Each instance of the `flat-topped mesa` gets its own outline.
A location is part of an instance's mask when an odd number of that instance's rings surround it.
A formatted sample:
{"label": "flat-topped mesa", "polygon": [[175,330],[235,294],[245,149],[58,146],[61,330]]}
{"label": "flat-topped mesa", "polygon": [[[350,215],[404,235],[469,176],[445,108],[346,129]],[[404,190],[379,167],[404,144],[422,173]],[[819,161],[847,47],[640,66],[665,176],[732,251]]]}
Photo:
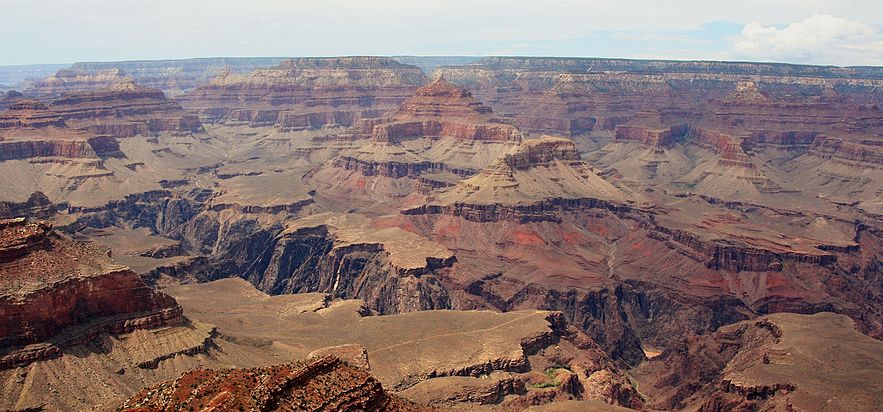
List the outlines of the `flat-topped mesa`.
{"label": "flat-topped mesa", "polygon": [[372,133],[373,139],[377,141],[392,141],[411,138],[441,138],[448,137],[465,140],[508,142],[521,141],[521,134],[515,127],[491,116],[492,110],[473,97],[471,93],[448,82],[440,77],[428,85],[422,87],[411,97],[404,102],[399,110],[387,121],[374,125]]}
{"label": "flat-topped mesa", "polygon": [[221,57],[219,58],[200,58],[165,60],[147,60],[104,62],[79,62],[72,65],[70,70],[85,73],[97,73],[110,70],[119,70],[133,77],[138,84],[163,90],[167,96],[176,96],[184,92],[205,84],[223,70],[239,73],[248,73],[257,68],[275,65],[285,59],[279,57],[237,58]]}
{"label": "flat-topped mesa", "polygon": [[275,67],[256,70],[249,74],[222,73],[207,85],[198,88],[181,97],[185,106],[199,111],[205,121],[256,126],[275,126],[284,132],[329,127],[349,127],[364,118],[372,118],[394,110],[421,85],[426,83],[425,75],[417,66],[405,65],[385,57],[343,57],[339,58],[303,58],[287,60]]}
{"label": "flat-topped mesa", "polygon": [[561,161],[582,167],[582,159],[573,141],[569,139],[549,136],[543,136],[542,138],[526,140],[522,142],[514,153],[504,155],[500,162],[512,169],[519,170],[525,170],[537,167],[549,167],[556,161]]}
{"label": "flat-topped mesa", "polygon": [[630,121],[615,127],[615,142],[632,141],[654,147],[670,147],[687,133],[689,125],[684,118],[675,114],[658,111],[641,111]]}
{"label": "flat-topped mesa", "polygon": [[397,412],[419,411],[430,410],[399,398],[386,392],[379,381],[366,370],[346,364],[336,357],[330,355],[302,363],[296,363],[251,369],[205,370],[195,370],[186,373],[179,378],[144,389],[123,404],[122,411],[179,410],[205,407],[207,399],[212,408],[219,410],[291,411],[307,411],[378,410]]}
{"label": "flat-topped mesa", "polygon": [[577,208],[599,208],[613,210],[626,210],[630,208],[627,195],[600,176],[599,171],[582,161],[573,141],[564,138],[545,136],[539,139],[529,139],[475,176],[462,180],[452,187],[444,189],[430,195],[427,204],[415,208],[403,210],[402,214],[411,215],[445,213],[476,221],[496,221],[503,220],[538,221],[558,219],[554,211]]}
{"label": "flat-topped mesa", "polygon": [[113,263],[106,251],[95,244],[75,242],[53,232],[49,224],[40,222],[34,223],[19,219],[0,220],[0,314],[4,320],[0,326],[0,369],[26,364],[41,359],[61,356],[61,349],[89,340],[101,333],[121,334],[140,329],[179,324],[183,321],[181,309],[171,297],[153,291],[141,280],[140,276],[127,268]]}
{"label": "flat-topped mesa", "polygon": [[50,108],[64,118],[70,126],[101,134],[108,134],[121,138],[130,137],[140,134],[152,134],[166,132],[181,134],[196,133],[203,131],[202,125],[197,115],[186,113],[178,103],[167,99],[161,90],[137,86],[131,78],[126,78],[105,88],[92,91],[69,93],[51,102]]}
{"label": "flat-topped mesa", "polygon": [[25,127],[32,128],[55,127],[65,127],[64,119],[57,114],[49,110],[47,106],[39,101],[29,100],[19,100],[9,105],[8,110],[0,113],[0,129]]}
{"label": "flat-topped mesa", "polygon": [[64,94],[93,91],[108,87],[127,78],[126,73],[119,69],[115,68],[111,68],[94,72],[72,69],[64,69],[42,80],[35,81],[25,92],[29,95],[47,99],[55,98]]}

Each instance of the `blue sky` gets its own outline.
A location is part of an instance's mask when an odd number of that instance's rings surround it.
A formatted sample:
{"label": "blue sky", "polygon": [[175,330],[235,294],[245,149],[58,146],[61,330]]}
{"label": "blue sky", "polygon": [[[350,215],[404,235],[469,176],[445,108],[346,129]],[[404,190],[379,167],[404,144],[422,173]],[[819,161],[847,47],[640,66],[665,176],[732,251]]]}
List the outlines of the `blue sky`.
{"label": "blue sky", "polygon": [[0,44],[4,44],[0,65],[219,56],[315,56],[368,54],[391,55],[539,55],[771,61],[844,65],[883,65],[883,2],[863,0],[745,0],[714,1],[686,0],[327,0],[0,0]]}

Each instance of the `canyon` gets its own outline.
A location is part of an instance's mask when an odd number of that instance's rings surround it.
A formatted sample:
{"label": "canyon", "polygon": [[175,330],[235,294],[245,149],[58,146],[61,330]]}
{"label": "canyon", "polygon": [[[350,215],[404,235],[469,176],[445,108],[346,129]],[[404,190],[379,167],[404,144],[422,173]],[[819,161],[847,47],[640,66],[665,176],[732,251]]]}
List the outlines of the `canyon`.
{"label": "canyon", "polygon": [[217,59],[79,63],[4,95],[0,119],[0,277],[3,289],[1,342],[2,409],[76,409],[173,410],[184,408],[459,410],[818,410],[870,410],[879,407],[883,344],[883,115],[883,71],[876,67],[838,67],[751,63],[559,58],[398,58],[362,57]]}

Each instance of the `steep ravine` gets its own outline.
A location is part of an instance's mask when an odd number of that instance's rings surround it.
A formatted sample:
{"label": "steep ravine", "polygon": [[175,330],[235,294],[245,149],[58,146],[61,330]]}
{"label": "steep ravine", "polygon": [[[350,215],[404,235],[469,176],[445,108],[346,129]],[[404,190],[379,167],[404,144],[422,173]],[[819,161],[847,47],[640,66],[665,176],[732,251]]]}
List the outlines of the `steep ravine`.
{"label": "steep ravine", "polygon": [[85,215],[72,228],[87,226],[94,227],[122,226],[149,227],[155,234],[177,240],[189,254],[207,256],[207,264],[202,266],[198,275],[188,280],[205,281],[233,276],[242,277],[262,291],[271,294],[318,292],[330,293],[339,298],[365,300],[370,308],[382,314],[398,313],[432,309],[451,309],[448,293],[435,276],[435,272],[449,266],[452,262],[428,262],[424,271],[408,271],[395,267],[381,244],[367,243],[335,248],[335,236],[326,227],[304,228],[288,234],[282,234],[283,215],[270,217],[227,210],[223,211],[200,210],[203,206],[195,200],[146,194],[141,197],[132,196],[124,201],[109,205],[106,209]]}
{"label": "steep ravine", "polygon": [[[344,244],[328,226],[321,224],[285,231],[285,222],[297,219],[295,214],[254,214],[228,210],[214,211],[204,209],[205,193],[195,191],[183,196],[173,196],[168,192],[149,192],[110,204],[104,209],[84,214],[69,230],[81,227],[148,227],[155,234],[180,241],[185,254],[202,256],[191,264],[163,270],[164,274],[188,282],[240,276],[268,294],[324,292],[339,298],[363,299],[374,312],[388,314],[434,309],[493,308],[497,310],[540,309],[561,311],[570,323],[585,331],[616,359],[633,366],[644,359],[642,347],[669,347],[679,335],[709,333],[723,326],[765,313],[785,310],[807,313],[829,310],[847,313],[859,322],[863,330],[875,330],[874,325],[864,325],[860,308],[843,309],[822,304],[807,306],[795,302],[787,308],[782,307],[785,301],[759,302],[750,306],[736,297],[690,297],[659,285],[627,279],[614,287],[591,290],[558,290],[530,284],[522,285],[516,294],[503,297],[495,292],[493,278],[466,285],[452,284],[446,276],[453,262],[427,261],[424,269],[416,271],[397,268],[382,244],[369,242]],[[878,238],[864,231],[863,245],[874,251]],[[864,263],[854,262],[854,267],[866,267]]]}

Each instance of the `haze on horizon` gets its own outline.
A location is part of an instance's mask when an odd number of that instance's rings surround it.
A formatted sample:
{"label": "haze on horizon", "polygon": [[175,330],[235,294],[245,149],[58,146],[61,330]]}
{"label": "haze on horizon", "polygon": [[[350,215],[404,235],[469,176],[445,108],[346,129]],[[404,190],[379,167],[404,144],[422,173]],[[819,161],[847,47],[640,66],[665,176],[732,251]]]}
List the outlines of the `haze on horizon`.
{"label": "haze on horizon", "polygon": [[673,1],[557,0],[535,1],[519,0],[389,0],[375,1],[347,0],[295,1],[273,0],[229,1],[191,0],[181,1],[89,0],[0,0],[3,22],[0,26],[0,41],[4,46],[0,65],[35,64],[227,56],[424,55],[512,55],[766,61],[809,64],[854,65],[883,65],[883,2],[868,0],[755,0],[725,1],[679,0]]}

